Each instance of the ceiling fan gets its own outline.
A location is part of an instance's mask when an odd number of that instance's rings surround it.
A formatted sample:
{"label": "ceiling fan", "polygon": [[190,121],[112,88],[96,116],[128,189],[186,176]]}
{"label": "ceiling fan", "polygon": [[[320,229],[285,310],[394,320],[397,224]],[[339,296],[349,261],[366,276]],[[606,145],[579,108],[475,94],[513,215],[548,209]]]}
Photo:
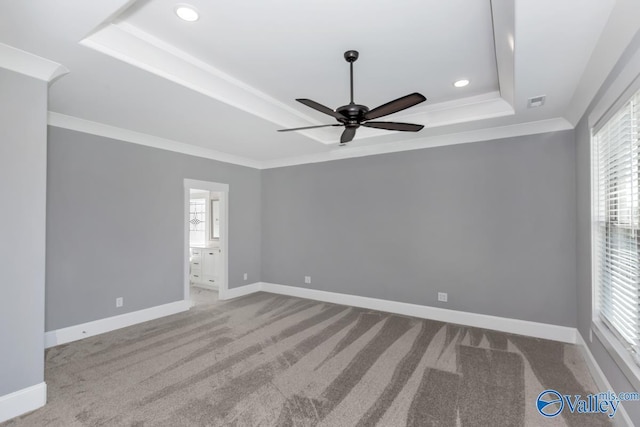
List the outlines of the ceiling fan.
{"label": "ceiling fan", "polygon": [[345,127],[340,139],[341,146],[353,140],[357,129],[361,126],[395,131],[418,132],[425,126],[416,124],[380,121],[370,121],[411,107],[425,101],[426,97],[416,92],[381,105],[371,110],[366,106],[353,103],[353,64],[359,57],[358,51],[350,50],[344,53],[344,58],[350,65],[350,91],[351,99],[350,104],[338,107],[335,111],[310,99],[295,99],[300,103],[335,118],[340,123],[277,130],[280,132],[295,131],[325,127]]}

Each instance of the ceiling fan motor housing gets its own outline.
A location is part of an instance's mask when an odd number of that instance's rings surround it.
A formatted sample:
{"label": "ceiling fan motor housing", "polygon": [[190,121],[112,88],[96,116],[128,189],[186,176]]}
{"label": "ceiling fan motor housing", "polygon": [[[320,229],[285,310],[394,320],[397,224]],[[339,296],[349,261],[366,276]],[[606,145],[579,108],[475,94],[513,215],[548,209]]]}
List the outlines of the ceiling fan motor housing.
{"label": "ceiling fan motor housing", "polygon": [[335,112],[339,113],[346,118],[337,120],[347,125],[358,127],[359,125],[364,119],[365,114],[369,111],[369,108],[363,105],[355,104],[349,104],[337,108]]}

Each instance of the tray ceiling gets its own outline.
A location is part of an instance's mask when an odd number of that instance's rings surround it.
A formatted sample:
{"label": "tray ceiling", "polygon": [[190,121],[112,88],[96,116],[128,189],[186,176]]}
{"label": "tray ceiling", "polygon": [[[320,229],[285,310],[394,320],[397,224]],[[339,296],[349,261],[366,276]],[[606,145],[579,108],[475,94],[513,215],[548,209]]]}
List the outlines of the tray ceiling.
{"label": "tray ceiling", "polygon": [[[585,101],[573,101],[600,39],[612,32],[611,12],[629,6],[613,0],[543,0],[535,1],[479,0],[368,2],[362,0],[310,2],[290,0],[229,2],[187,1],[200,12],[197,22],[185,22],[175,15],[176,1],[165,0],[84,2],[80,0],[46,1],[26,0],[9,5],[0,25],[0,42],[62,64],[71,71],[50,86],[50,108],[54,124],[81,129],[119,129],[185,146],[252,165],[271,166],[477,140],[486,135],[529,133],[572,128],[578,110],[586,108]],[[360,128],[354,141],[346,147],[338,147],[340,128],[327,128],[287,134],[277,133],[276,129],[330,123],[333,119],[295,102],[295,98],[309,98],[333,108],[349,102],[349,69],[341,54],[351,48],[361,52],[354,68],[356,102],[373,107],[412,92],[422,92],[429,101],[391,116],[387,119],[425,124],[425,130],[412,134]],[[547,95],[543,107],[527,108],[527,98]],[[453,82],[464,77],[472,82],[465,88],[454,88]]]}

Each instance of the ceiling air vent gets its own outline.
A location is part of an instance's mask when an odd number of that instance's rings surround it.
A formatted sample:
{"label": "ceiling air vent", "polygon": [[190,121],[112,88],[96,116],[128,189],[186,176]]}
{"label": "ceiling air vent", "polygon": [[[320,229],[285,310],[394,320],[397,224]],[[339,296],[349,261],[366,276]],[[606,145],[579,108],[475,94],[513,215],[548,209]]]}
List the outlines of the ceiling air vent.
{"label": "ceiling air vent", "polygon": [[528,99],[527,106],[529,108],[533,108],[542,106],[545,103],[546,95],[543,95],[534,97]]}

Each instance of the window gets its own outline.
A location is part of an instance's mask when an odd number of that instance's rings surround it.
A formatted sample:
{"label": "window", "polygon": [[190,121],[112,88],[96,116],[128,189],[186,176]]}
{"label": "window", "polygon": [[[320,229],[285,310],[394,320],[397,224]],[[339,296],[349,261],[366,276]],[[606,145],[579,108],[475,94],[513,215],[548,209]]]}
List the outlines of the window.
{"label": "window", "polygon": [[594,202],[594,276],[596,288],[596,312],[598,317],[624,346],[636,363],[640,364],[640,210],[639,199],[640,169],[640,143],[638,126],[640,121],[640,91],[638,91],[616,111],[600,126],[593,131]]}
{"label": "window", "polygon": [[206,209],[207,199],[202,198],[202,199],[190,199],[189,219],[190,241],[191,244],[204,244],[206,240]]}

